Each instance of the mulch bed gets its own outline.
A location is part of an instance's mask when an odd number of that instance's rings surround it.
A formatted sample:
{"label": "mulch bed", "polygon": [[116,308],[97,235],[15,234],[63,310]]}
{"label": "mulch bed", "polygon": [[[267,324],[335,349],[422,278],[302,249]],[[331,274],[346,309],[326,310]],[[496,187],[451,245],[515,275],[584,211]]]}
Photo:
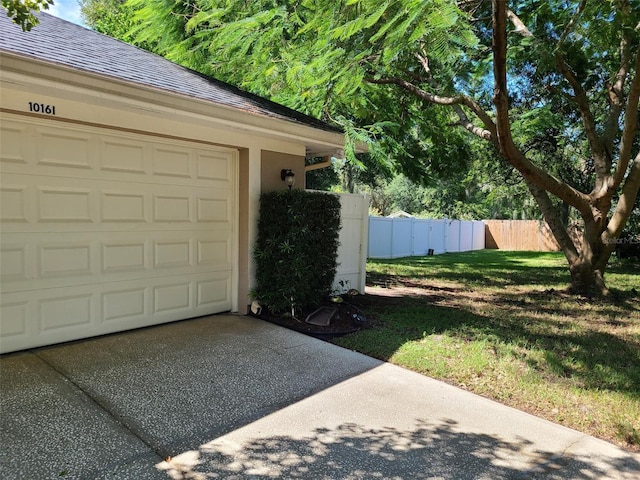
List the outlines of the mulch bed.
{"label": "mulch bed", "polygon": [[[271,313],[267,309],[263,309],[260,315],[255,316],[269,322],[307,335],[326,340],[358,331],[370,327],[375,323],[372,319],[367,317],[366,307],[367,301],[365,295],[350,296],[344,295],[342,303],[336,303],[329,300],[307,311],[301,312],[296,312],[296,319],[289,314],[279,315]],[[333,308],[337,310],[331,319],[329,325],[314,325],[305,321],[316,309],[322,307]]]}

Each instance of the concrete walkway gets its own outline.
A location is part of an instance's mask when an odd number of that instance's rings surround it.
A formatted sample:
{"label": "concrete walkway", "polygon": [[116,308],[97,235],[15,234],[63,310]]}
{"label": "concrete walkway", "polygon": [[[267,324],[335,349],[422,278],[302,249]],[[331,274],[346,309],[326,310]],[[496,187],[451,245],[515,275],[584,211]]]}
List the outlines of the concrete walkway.
{"label": "concrete walkway", "polygon": [[8,355],[0,357],[0,476],[3,480],[76,479],[209,479],[213,478],[390,479],[640,479],[640,457],[612,445],[395,366],[248,317],[220,315]]}

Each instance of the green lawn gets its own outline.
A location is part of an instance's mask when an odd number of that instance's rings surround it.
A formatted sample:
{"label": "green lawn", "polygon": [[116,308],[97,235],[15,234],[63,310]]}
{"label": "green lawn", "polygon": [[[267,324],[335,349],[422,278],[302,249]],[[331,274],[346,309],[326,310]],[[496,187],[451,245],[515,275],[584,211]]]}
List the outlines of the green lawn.
{"label": "green lawn", "polygon": [[633,263],[622,264],[613,259],[605,280],[614,293],[610,300],[597,302],[564,294],[569,278],[565,258],[559,253],[485,251],[391,260],[369,260],[367,267],[368,275],[365,313],[375,320],[375,327],[337,339],[335,343],[445,381],[512,406],[640,452],[640,292],[640,265]]}

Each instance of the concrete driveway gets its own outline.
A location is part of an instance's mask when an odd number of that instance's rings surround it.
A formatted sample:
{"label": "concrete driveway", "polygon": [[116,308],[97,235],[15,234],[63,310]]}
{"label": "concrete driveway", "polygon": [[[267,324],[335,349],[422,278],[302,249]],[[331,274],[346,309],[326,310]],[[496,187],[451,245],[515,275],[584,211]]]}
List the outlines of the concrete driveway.
{"label": "concrete driveway", "polygon": [[640,457],[612,445],[417,374],[250,317],[219,315],[3,356],[0,360],[0,479],[209,479],[213,478],[394,479],[640,479]]}

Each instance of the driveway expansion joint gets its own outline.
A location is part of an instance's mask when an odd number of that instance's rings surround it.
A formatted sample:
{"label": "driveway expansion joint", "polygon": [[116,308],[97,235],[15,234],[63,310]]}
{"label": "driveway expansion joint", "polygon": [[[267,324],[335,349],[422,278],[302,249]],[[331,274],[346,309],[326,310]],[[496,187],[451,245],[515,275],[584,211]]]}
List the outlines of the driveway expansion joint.
{"label": "driveway expansion joint", "polygon": [[115,422],[118,426],[144,444],[153,454],[157,455],[161,462],[170,456],[169,452],[163,450],[159,445],[155,445],[144,433],[131,424],[122,416],[110,410],[105,403],[100,401],[99,396],[94,395],[90,389],[86,389],[63,371],[42,357],[36,350],[29,351],[32,354],[51,369],[63,378],[63,380],[87,398],[91,403]]}

